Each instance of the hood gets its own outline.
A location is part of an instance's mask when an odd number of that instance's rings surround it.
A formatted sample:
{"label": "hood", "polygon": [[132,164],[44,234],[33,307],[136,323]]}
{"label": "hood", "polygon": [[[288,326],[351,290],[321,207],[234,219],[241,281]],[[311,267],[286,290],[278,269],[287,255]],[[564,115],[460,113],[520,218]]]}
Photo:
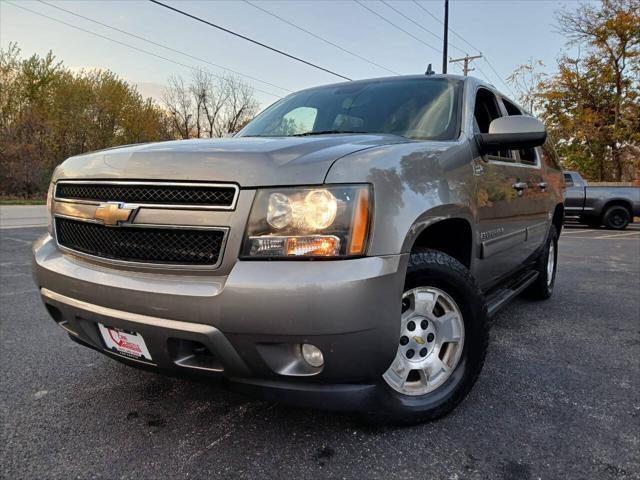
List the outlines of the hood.
{"label": "hood", "polygon": [[71,157],[58,167],[54,180],[63,179],[140,180],[196,181],[236,182],[242,187],[294,185],[323,183],[329,169],[336,160],[352,153],[378,146],[409,142],[405,138],[392,135],[365,135],[345,134],[302,137],[247,137],[216,139],[185,140],[127,146]]}

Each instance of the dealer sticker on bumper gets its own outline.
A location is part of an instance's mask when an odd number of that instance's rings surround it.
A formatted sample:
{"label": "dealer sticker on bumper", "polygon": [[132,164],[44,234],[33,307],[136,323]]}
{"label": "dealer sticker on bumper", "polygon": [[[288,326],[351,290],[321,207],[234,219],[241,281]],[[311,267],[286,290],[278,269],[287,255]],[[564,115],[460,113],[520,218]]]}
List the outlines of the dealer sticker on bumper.
{"label": "dealer sticker on bumper", "polygon": [[141,359],[152,360],[151,356],[141,335],[135,332],[127,331],[106,326],[98,322],[99,330],[108,349],[129,357],[137,359]]}

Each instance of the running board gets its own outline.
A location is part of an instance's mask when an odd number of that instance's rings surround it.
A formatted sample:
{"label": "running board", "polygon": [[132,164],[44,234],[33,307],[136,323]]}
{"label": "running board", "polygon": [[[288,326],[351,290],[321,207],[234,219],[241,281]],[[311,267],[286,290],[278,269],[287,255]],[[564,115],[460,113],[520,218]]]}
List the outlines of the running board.
{"label": "running board", "polygon": [[489,318],[493,316],[512,299],[518,295],[537,279],[539,272],[531,270],[529,270],[508,282],[503,286],[498,288],[490,293],[487,297],[487,309]]}

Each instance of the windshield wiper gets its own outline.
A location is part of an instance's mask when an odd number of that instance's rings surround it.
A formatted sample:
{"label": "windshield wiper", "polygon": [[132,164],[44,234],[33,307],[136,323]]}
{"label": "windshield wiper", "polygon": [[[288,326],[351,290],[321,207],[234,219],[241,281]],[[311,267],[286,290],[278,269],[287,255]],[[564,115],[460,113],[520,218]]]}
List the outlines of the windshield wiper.
{"label": "windshield wiper", "polygon": [[308,132],[290,135],[293,136],[310,136],[314,135],[333,134],[364,134],[368,132],[359,131],[339,130],[324,130],[326,131]]}

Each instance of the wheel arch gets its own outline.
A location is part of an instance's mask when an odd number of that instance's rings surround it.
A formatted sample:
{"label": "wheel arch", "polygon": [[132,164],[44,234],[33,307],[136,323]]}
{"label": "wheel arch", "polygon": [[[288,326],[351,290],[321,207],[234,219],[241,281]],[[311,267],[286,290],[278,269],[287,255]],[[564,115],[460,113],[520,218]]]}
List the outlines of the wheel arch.
{"label": "wheel arch", "polygon": [[413,224],[406,238],[403,251],[414,252],[425,249],[437,250],[447,254],[459,261],[469,269],[474,255],[474,231],[472,218],[470,212],[459,212],[455,215],[438,215],[438,209],[427,213]]}
{"label": "wheel arch", "polygon": [[629,213],[631,219],[633,219],[633,207],[630,201],[626,199],[622,198],[614,198],[606,201],[603,206],[601,212],[600,218],[603,219],[605,214],[608,209],[614,206],[621,206],[625,208]]}
{"label": "wheel arch", "polygon": [[565,208],[563,203],[558,203],[555,208],[552,219],[552,225],[555,226],[558,237],[560,236],[564,222],[565,216]]}

